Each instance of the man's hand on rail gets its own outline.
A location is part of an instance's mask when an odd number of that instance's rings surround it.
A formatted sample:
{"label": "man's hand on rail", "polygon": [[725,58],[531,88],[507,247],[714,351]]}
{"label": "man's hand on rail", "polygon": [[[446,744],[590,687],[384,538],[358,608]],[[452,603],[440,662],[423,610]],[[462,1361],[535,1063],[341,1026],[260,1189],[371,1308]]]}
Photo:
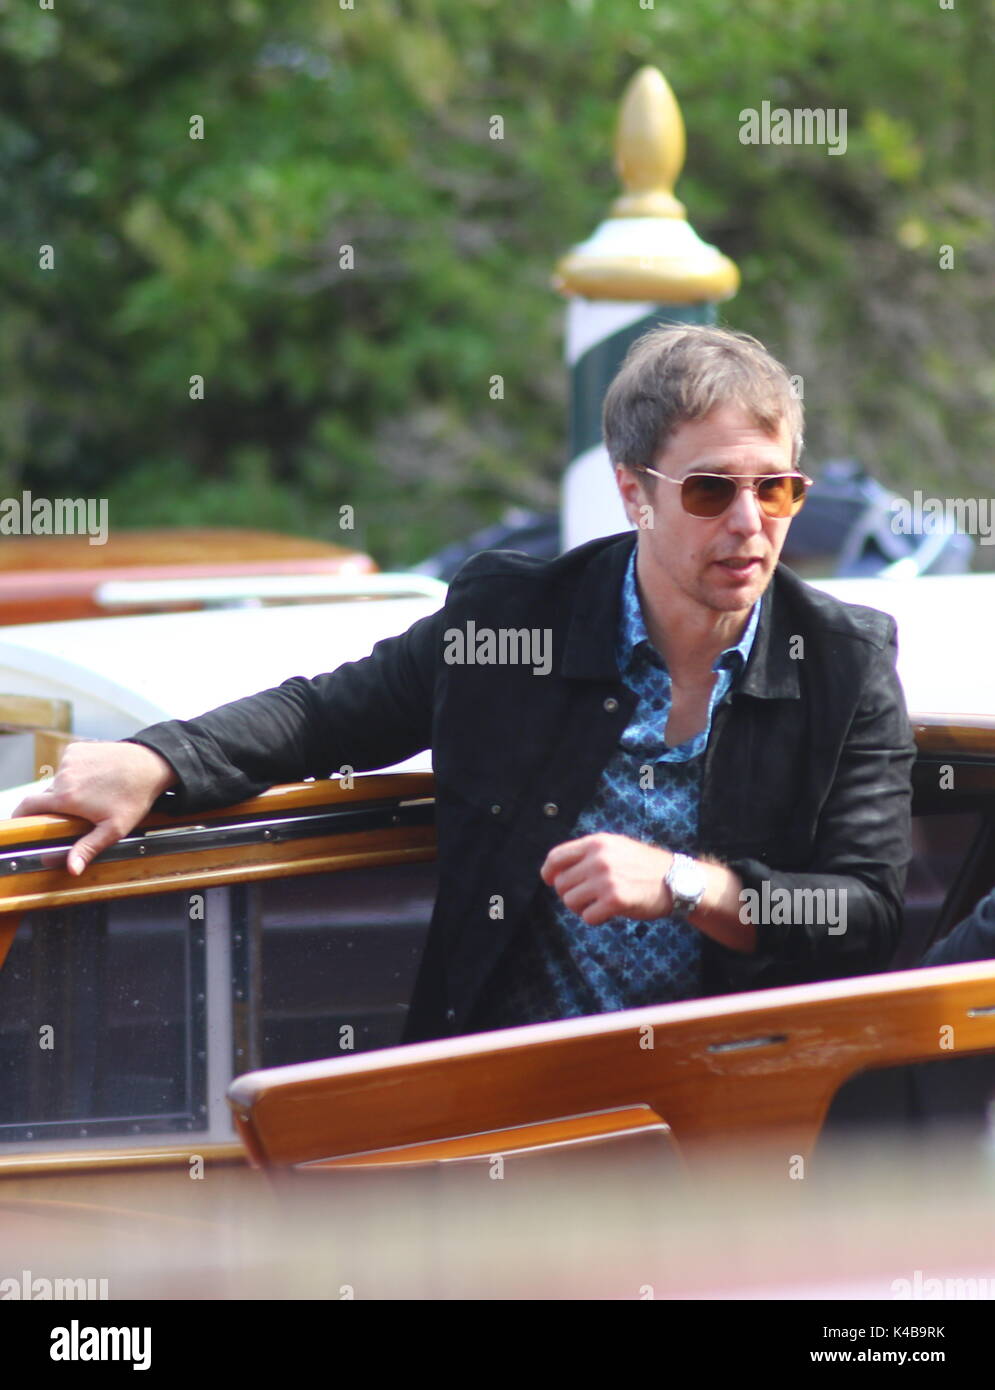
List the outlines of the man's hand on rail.
{"label": "man's hand on rail", "polygon": [[14,817],[49,814],[79,817],[91,822],[94,828],[74,843],[67,856],[67,869],[78,877],[99,853],[116,843],[147,815],[154,801],[178,780],[172,766],[155,751],[138,744],[123,742],[83,741],[68,745],[49,788],[27,795],[14,810]]}

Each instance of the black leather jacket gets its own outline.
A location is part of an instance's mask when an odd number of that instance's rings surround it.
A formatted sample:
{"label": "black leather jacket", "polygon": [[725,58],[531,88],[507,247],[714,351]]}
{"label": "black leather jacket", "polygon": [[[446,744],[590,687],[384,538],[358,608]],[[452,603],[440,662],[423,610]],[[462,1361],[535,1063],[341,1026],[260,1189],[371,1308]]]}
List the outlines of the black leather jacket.
{"label": "black leather jacket", "polygon": [[[407,1040],[464,1032],[483,983],[519,931],[526,931],[544,857],[569,835],[630,716],[636,698],[620,681],[614,655],[623,571],[636,537],[631,533],[593,541],[549,562],[509,552],[485,552],[470,560],[452,583],[444,609],[376,646],[370,656],[312,680],[299,677],[190,721],[158,724],[135,737],[172,763],[181,785],[161,809],[192,810],[233,803],[275,783],[333,774],[345,763],[360,771],[387,766],[431,746],[437,785],[439,893],[408,1024]],[[757,954],[746,956],[705,940],[706,994],[863,973],[886,968],[899,935],[910,843],[910,775],[915,746],[895,668],[896,629],[890,616],[827,597],[779,565],[764,598],[753,648],[741,677],[715,711],[704,763],[699,819],[699,851],[729,864],[750,888],[846,888],[846,931],[836,936],[817,923],[759,925]],[[552,670],[536,675],[532,665],[447,664],[444,634],[472,621],[480,628],[537,630],[551,637]],[[503,900],[503,917],[496,921],[490,907],[496,894]]]}

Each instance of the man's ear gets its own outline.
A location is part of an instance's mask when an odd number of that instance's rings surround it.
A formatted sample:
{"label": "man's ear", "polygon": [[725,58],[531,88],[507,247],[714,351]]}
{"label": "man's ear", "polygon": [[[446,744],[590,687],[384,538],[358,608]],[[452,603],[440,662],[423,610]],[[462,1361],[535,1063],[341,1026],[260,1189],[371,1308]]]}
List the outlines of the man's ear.
{"label": "man's ear", "polygon": [[616,481],[627,517],[632,525],[638,527],[644,513],[642,509],[646,506],[648,500],[644,491],[640,475],[624,464],[616,464],[615,469]]}

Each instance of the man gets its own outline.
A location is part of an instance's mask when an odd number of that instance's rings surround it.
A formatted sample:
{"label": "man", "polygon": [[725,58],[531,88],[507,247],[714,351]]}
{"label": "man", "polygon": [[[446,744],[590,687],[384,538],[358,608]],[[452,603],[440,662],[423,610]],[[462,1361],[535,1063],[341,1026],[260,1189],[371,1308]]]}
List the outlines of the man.
{"label": "man", "polygon": [[[995,1134],[995,1059],[991,1053],[958,1055],[957,1050],[939,1052],[935,1060],[871,1070],[852,1077],[834,1098],[823,1135],[831,1138],[835,1132],[847,1133],[855,1124],[873,1126],[876,1131],[889,1125],[905,1137],[932,1140],[937,1131],[948,1131],[953,1124],[961,1131],[952,1140],[959,1145],[977,1138],[989,1146]],[[991,889],[947,935],[934,942],[910,968],[925,968],[993,960],[995,956],[995,888]],[[944,1142],[952,1137],[946,1132]]]}
{"label": "man", "polygon": [[896,632],[892,618],[823,596],[777,564],[791,518],[809,481],[797,472],[803,415],[785,370],[754,338],[705,326],[655,329],[634,345],[604,400],[604,436],[634,533],[599,539],[546,563],[505,551],[478,554],[460,570],[442,610],[376,646],[369,657],[312,680],[298,678],[190,721],[159,724],[120,744],[72,745],[49,791],[25,799],[20,814],[59,810],[94,822],[69,857],[73,873],[128,831],[153,806],[183,812],[236,802],[276,782],[384,767],[431,746],[437,785],[440,891],[409,1018],[408,1040],[885,968],[898,937],[910,840],[910,771],[915,749],[895,668]]}
{"label": "man", "polygon": [[995,959],[995,886],[976,903],[970,914],[949,931],[947,935],[936,942],[925,952],[918,963],[919,967],[959,964],[991,959]]}
{"label": "man", "polygon": [[[991,1109],[995,1092],[995,1062],[991,1054],[976,1054],[966,1057],[948,1056],[940,1060],[914,1065],[907,1069],[909,1115],[924,1126],[954,1122],[989,1139],[995,1134],[995,1109]],[[974,905],[972,912],[925,952],[918,963],[920,968],[995,959],[995,887]]]}

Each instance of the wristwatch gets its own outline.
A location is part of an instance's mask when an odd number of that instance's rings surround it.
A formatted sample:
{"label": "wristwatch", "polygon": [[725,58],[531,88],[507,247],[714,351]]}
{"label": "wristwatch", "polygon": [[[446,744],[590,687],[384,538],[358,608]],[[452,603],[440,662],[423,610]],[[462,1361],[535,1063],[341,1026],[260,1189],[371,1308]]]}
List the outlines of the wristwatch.
{"label": "wristwatch", "polygon": [[706,884],[704,873],[695,860],[681,853],[675,853],[670,867],[664,880],[671,891],[673,900],[672,914],[687,918],[698,907],[705,892]]}

